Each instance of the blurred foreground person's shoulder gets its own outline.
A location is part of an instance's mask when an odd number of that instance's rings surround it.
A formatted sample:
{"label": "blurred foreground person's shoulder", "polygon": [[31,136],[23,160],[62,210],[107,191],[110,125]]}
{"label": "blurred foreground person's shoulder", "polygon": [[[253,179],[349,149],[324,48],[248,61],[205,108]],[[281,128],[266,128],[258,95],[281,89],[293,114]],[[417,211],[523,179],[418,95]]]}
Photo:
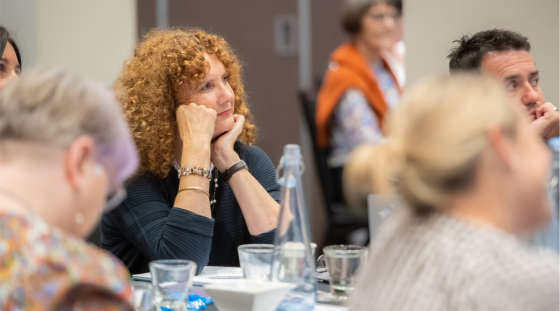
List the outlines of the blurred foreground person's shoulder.
{"label": "blurred foreground person's shoulder", "polygon": [[123,300],[129,301],[131,295],[130,288],[126,281],[131,277],[126,269],[116,258],[104,251],[85,243],[82,239],[65,234],[56,228],[52,228],[39,218],[31,215],[20,215],[10,212],[0,211],[0,240],[4,246],[0,250],[0,307],[6,310],[50,310],[53,304],[61,299],[75,284],[85,283],[108,289]]}
{"label": "blurred foreground person's shoulder", "polygon": [[551,253],[528,249],[524,244],[505,232],[489,227],[481,228],[447,216],[437,214],[423,218],[419,218],[407,211],[400,211],[387,221],[370,247],[370,257],[360,276],[360,280],[353,295],[351,310],[558,310],[558,258]]}
{"label": "blurred foreground person's shoulder", "polygon": [[93,310],[116,311],[132,311],[133,309],[127,300],[104,287],[101,287],[87,283],[80,283],[75,285],[70,289],[66,293],[55,305],[52,310],[55,311],[68,311],[75,310],[88,311]]}
{"label": "blurred foreground person's shoulder", "polygon": [[[559,271],[557,255],[530,248],[522,242],[522,237],[530,234],[550,220],[545,183],[549,171],[550,155],[539,137],[522,115],[511,105],[505,93],[493,79],[479,75],[456,74],[451,76],[439,75],[423,80],[405,94],[402,104],[389,121],[389,137],[385,144],[360,149],[352,156],[345,179],[348,194],[358,196],[368,193],[398,194],[404,203],[383,225],[372,241],[368,261],[362,268],[350,304],[353,310],[559,310]],[[364,182],[361,188],[351,186],[358,181]]]}

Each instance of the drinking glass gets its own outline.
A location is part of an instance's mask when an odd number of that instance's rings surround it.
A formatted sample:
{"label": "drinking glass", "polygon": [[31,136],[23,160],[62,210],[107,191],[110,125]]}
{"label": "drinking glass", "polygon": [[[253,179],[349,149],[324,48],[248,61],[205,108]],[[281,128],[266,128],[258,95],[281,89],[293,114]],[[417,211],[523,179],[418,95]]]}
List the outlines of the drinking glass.
{"label": "drinking glass", "polygon": [[152,309],[154,296],[154,292],[152,284],[147,282],[131,281],[130,284],[132,292],[132,299],[133,307],[135,311],[149,311]]}
{"label": "drinking glass", "polygon": [[197,266],[193,261],[185,260],[156,260],[149,263],[152,280],[155,291],[155,303],[158,309],[167,310],[177,310],[186,311],[188,302],[188,293],[193,281]]}
{"label": "drinking glass", "polygon": [[[254,279],[260,281],[269,280],[272,258],[274,249],[274,245],[270,244],[246,244],[238,247],[238,253],[243,274],[245,279]],[[312,254],[314,255],[317,244],[311,243]]]}
{"label": "drinking glass", "polygon": [[323,253],[317,261],[325,260],[328,273],[330,277],[329,281],[330,285],[331,294],[335,300],[346,300],[348,296],[353,290],[355,284],[356,272],[362,263],[366,262],[367,256],[367,248],[363,246],[349,245],[335,245],[331,246],[323,247]]}
{"label": "drinking glass", "polygon": [[244,279],[252,279],[260,281],[264,281],[269,279],[274,246],[271,244],[248,244],[238,246],[238,252],[240,263],[243,273]]}

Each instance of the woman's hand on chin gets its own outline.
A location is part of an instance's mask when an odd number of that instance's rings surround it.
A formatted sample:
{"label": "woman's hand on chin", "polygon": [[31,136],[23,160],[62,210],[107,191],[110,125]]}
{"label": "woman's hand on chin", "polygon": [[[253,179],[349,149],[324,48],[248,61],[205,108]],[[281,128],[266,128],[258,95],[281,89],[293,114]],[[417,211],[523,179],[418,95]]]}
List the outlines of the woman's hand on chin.
{"label": "woman's hand on chin", "polygon": [[211,149],[211,161],[217,168],[222,173],[229,168],[240,161],[239,155],[234,151],[233,147],[235,142],[241,133],[243,129],[243,127],[245,120],[244,116],[240,115],[233,115],[234,121],[232,129],[226,132],[222,135],[212,144]]}
{"label": "woman's hand on chin", "polygon": [[215,122],[217,115],[216,111],[194,103],[186,105],[182,105],[176,110],[176,115],[178,127],[183,146],[188,146],[195,147],[210,143],[213,135]]}

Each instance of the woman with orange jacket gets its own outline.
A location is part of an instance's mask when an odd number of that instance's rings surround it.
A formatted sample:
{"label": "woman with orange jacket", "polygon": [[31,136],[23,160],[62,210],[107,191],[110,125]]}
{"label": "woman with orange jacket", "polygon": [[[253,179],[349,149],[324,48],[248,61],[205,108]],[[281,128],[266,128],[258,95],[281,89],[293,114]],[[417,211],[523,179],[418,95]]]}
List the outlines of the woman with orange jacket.
{"label": "woman with orange jacket", "polygon": [[[382,57],[382,51],[391,47],[396,29],[395,21],[399,15],[396,1],[388,0],[347,0],[344,5],[342,23],[344,30],[351,35],[351,40],[337,48],[332,54],[323,85],[318,95],[316,117],[318,147],[330,147],[328,163],[336,182],[341,182],[342,169],[353,149],[362,144],[377,144],[383,141],[383,122],[388,111],[396,107],[400,98],[400,89],[395,77],[387,63]],[[336,195],[337,201],[343,201],[341,184],[334,186],[341,191]]]}

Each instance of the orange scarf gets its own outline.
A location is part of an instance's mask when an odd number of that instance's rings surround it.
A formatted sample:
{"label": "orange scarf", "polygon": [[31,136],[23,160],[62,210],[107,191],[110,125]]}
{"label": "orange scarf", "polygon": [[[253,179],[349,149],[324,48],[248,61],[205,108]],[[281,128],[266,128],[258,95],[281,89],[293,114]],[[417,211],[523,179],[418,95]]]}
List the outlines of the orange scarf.
{"label": "orange scarf", "polygon": [[[318,95],[316,110],[317,142],[319,147],[326,147],[330,145],[330,121],[335,108],[341,98],[348,89],[353,88],[357,88],[363,93],[379,121],[379,126],[383,131],[383,123],[388,107],[383,94],[375,78],[372,73],[372,69],[365,59],[353,44],[343,44],[332,53],[331,58],[331,63],[327,71],[323,85]],[[393,78],[395,85],[400,92],[397,80],[386,62],[383,61],[384,68],[390,73]]]}

